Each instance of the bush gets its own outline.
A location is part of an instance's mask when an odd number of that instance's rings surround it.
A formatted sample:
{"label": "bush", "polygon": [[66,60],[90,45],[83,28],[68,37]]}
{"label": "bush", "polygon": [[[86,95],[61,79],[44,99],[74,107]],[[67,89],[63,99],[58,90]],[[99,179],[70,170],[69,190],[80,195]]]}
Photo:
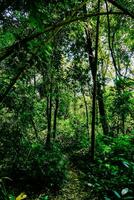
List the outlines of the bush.
{"label": "bush", "polygon": [[35,190],[36,188],[38,191],[43,188],[44,189],[48,188],[55,191],[57,188],[57,191],[63,182],[66,176],[67,165],[67,161],[66,157],[62,154],[60,147],[56,144],[51,146],[51,149],[47,150],[45,149],[43,144],[38,143],[34,143],[26,147],[28,151],[24,153],[18,157],[15,161],[12,166],[11,175],[11,177],[17,185],[18,187],[18,182],[22,187],[22,185],[26,185]]}
{"label": "bush", "polygon": [[132,143],[133,135],[129,134],[131,135],[120,135],[116,138],[114,138],[113,143],[114,141],[113,146],[113,154],[116,155],[118,154],[119,155],[122,157],[122,156],[126,158],[127,159],[133,160],[133,156],[134,148]]}
{"label": "bush", "polygon": [[103,135],[98,135],[96,143],[97,152],[96,157],[96,162],[92,164],[89,163],[89,169],[90,169],[86,174],[86,186],[87,190],[89,187],[89,192],[93,191],[92,195],[96,197],[96,195],[97,195],[99,199],[112,199],[114,200],[119,198],[122,199],[134,199],[134,194],[133,190],[134,186],[134,161],[133,157],[134,149],[131,141],[133,140],[133,135],[119,135],[115,138],[110,137],[107,137]]}

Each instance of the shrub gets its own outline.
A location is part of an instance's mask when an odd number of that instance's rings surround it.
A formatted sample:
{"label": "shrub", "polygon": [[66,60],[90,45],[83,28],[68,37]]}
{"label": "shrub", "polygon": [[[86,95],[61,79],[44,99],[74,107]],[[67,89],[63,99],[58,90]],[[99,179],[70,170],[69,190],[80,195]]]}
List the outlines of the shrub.
{"label": "shrub", "polygon": [[55,191],[55,190],[59,188],[63,182],[66,176],[67,162],[67,158],[63,155],[59,146],[55,144],[51,146],[51,149],[47,150],[45,149],[43,144],[37,143],[33,143],[27,147],[25,147],[29,149],[27,154],[26,152],[15,160],[15,161],[12,166],[11,174],[11,178],[12,178],[18,186],[18,182],[22,187],[22,185],[26,185],[33,189],[33,188],[38,190],[43,188],[44,189],[48,188]]}
{"label": "shrub", "polygon": [[96,195],[97,195],[99,199],[119,199],[117,198],[124,199],[134,199],[134,194],[133,190],[134,184],[133,179],[134,181],[134,163],[133,156],[134,150],[131,140],[132,142],[133,136],[131,135],[121,135],[121,134],[116,137],[117,138],[107,137],[103,135],[98,135],[97,137],[96,146],[97,150],[96,159],[95,163],[91,164],[89,162],[89,169],[90,169],[86,174],[86,187],[90,192],[93,191],[92,195],[96,197]]}

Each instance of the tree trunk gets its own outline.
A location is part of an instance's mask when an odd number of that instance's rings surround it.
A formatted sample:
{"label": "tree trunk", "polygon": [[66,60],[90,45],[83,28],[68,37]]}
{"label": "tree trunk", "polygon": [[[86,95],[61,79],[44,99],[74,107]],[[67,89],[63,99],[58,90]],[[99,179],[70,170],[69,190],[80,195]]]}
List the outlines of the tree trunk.
{"label": "tree trunk", "polygon": [[59,104],[59,98],[56,93],[55,103],[55,107],[54,116],[53,131],[53,139],[57,138],[56,137],[57,121],[57,117]]}
{"label": "tree trunk", "polygon": [[89,121],[88,108],[87,102],[85,96],[84,92],[82,87],[81,86],[81,90],[83,97],[85,106],[86,116],[86,120],[87,134],[88,139],[89,137]]}
{"label": "tree trunk", "polygon": [[[90,34],[90,30],[88,26],[87,26],[85,30],[86,32],[87,45],[87,49],[89,61],[90,66],[92,75],[93,82],[93,86],[92,101],[92,117],[91,134],[91,160],[94,161],[95,153],[95,127],[96,111],[95,113],[96,107],[96,100],[97,84],[96,80],[97,74],[98,57],[98,51],[99,35],[99,30],[100,16],[97,17],[96,31],[96,35],[95,50],[95,57],[93,53],[92,42]],[[98,0],[98,14],[100,11],[100,0]],[[87,13],[86,7],[83,8],[86,10],[83,10]]]}
{"label": "tree trunk", "polygon": [[104,135],[108,135],[109,133],[109,128],[106,115],[105,107],[103,97],[103,95],[100,82],[98,80],[97,82],[97,94],[99,109],[100,117],[100,121],[102,125]]}
{"label": "tree trunk", "polygon": [[31,115],[31,123],[33,127],[35,133],[36,139],[39,139],[38,135],[38,131],[36,127],[35,123]]}
{"label": "tree trunk", "polygon": [[51,139],[51,125],[52,111],[52,85],[51,83],[50,89],[50,93],[47,97],[47,115],[48,129],[47,137],[46,142],[46,147],[49,148],[50,147]]}
{"label": "tree trunk", "polygon": [[49,111],[50,99],[48,95],[47,97],[47,106],[46,110],[47,116],[47,125],[48,131],[47,129],[48,133],[47,131],[46,145],[48,148],[50,145],[50,109]]}
{"label": "tree trunk", "polygon": [[95,113],[96,109],[96,77],[94,77],[93,85],[93,89],[92,102],[92,122],[91,129],[92,127],[91,132],[91,160],[94,161],[95,147],[95,126],[96,112]]}

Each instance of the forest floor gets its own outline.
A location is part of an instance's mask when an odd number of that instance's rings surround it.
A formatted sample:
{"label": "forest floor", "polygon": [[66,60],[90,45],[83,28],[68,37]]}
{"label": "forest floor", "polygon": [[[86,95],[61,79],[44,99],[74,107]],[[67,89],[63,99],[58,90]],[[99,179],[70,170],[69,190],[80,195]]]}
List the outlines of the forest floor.
{"label": "forest floor", "polygon": [[[82,149],[82,152],[80,152],[81,150],[76,149],[69,145],[67,147],[64,143],[63,146],[64,146],[63,150],[64,154],[66,157],[68,161],[67,173],[66,178],[59,191],[56,191],[58,192],[54,194],[50,192],[49,191],[47,196],[46,197],[46,193],[42,192],[36,199],[34,198],[32,199],[37,200],[41,199],[46,200],[89,200],[90,198],[89,199],[90,194],[85,190],[84,185],[85,185],[84,181],[85,173],[78,167],[85,164],[84,163],[83,159],[80,159],[79,155],[81,155],[83,151]],[[94,200],[96,200],[95,198]]]}
{"label": "forest floor", "polygon": [[83,159],[82,159],[78,156],[83,154],[82,153],[81,150],[79,151],[71,149],[69,145],[69,148],[65,149],[64,150],[66,156],[68,157],[69,163],[67,175],[67,179],[66,181],[59,192],[57,196],[53,196],[48,198],[51,200],[89,200],[90,194],[86,191],[84,187],[85,183],[84,181],[85,173],[78,167],[85,164],[84,163]]}
{"label": "forest floor", "polygon": [[52,197],[49,199],[54,200],[82,200],[87,199],[87,194],[84,190],[81,182],[80,179],[83,175],[82,172],[80,172],[74,168],[74,167],[70,165],[69,168],[67,179],[66,183],[63,186],[59,193],[60,194],[55,197]]}

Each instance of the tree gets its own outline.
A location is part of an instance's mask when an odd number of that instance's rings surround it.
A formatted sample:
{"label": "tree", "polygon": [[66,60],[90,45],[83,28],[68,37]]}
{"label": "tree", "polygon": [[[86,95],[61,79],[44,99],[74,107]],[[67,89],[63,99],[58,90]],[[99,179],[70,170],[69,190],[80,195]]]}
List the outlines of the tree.
{"label": "tree", "polygon": [[[95,134],[95,123],[96,117],[95,113],[96,107],[96,97],[98,102],[101,124],[105,135],[109,133],[109,121],[107,119],[107,102],[104,102],[105,92],[102,86],[102,79],[107,79],[110,72],[111,74],[109,84],[112,79],[121,80],[123,77],[131,79],[130,70],[132,73],[132,64],[131,53],[133,49],[133,45],[129,40],[127,34],[132,38],[133,31],[129,29],[122,39],[122,33],[129,27],[132,22],[133,17],[133,6],[127,2],[127,9],[125,6],[126,1],[124,0],[122,4],[118,1],[82,1],[72,0],[68,2],[58,1],[45,1],[22,1],[18,3],[14,1],[1,1],[1,25],[0,29],[1,39],[1,44],[0,48],[1,54],[0,58],[1,62],[2,88],[0,97],[1,105],[18,112],[14,107],[12,100],[17,105],[18,98],[16,93],[17,89],[21,91],[19,84],[19,79],[25,85],[32,88],[29,94],[22,92],[26,96],[25,100],[27,105],[26,111],[27,115],[31,108],[28,103],[34,96],[36,103],[38,100],[38,92],[40,89],[40,102],[44,110],[44,127],[41,119],[39,127],[45,129],[47,123],[47,144],[50,144],[51,139],[56,137],[58,115],[59,116],[58,110],[61,111],[62,94],[62,87],[67,87],[70,94],[72,95],[72,89],[75,94],[74,101],[75,115],[77,115],[75,100],[81,95],[85,106],[87,132],[90,133],[89,107],[87,99],[91,96],[90,92],[92,89],[92,137],[91,141],[92,161],[94,158]],[[34,131],[36,136],[38,136],[38,125],[36,125],[37,114],[30,114],[28,122]],[[125,96],[121,97],[124,91],[116,86],[118,99],[125,99]],[[122,116],[119,121],[122,120],[123,132],[125,131],[125,122],[126,118],[122,111]],[[12,95],[14,91],[17,97],[13,100]],[[103,76],[101,68],[107,69]],[[87,96],[87,87],[90,93]],[[101,60],[103,60],[103,66],[101,66]],[[122,17],[121,21],[119,18],[120,14]],[[67,60],[62,64],[63,59]],[[7,103],[7,98],[10,99]],[[66,108],[70,107],[67,104]],[[43,100],[45,102],[43,107]],[[26,129],[28,130],[28,125]]]}

